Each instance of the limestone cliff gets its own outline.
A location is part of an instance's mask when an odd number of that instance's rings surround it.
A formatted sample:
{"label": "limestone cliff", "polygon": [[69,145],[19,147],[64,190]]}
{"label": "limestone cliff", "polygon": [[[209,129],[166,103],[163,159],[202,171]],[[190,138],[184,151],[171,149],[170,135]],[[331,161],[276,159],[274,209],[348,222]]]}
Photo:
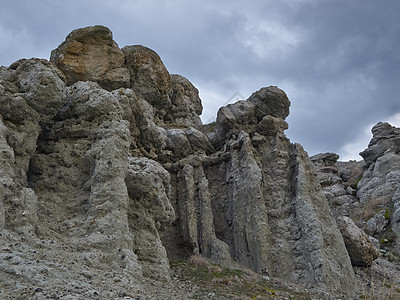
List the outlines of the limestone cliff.
{"label": "limestone cliff", "polygon": [[93,287],[108,299],[134,294],[145,277],[170,282],[169,260],[185,259],[192,254],[200,254],[218,263],[230,266],[244,266],[260,273],[315,287],[336,296],[352,294],[355,277],[345,245],[308,155],[299,144],[292,144],[284,134],[290,103],[285,93],[277,87],[262,88],[247,99],[220,109],[216,123],[202,126],[199,116],[203,110],[197,89],[183,76],[170,75],[157,53],[143,46],[129,46],[122,49],[113,41],[111,32],[101,25],[74,30],[59,47],[52,52],[50,61],[34,59],[18,61],[9,67],[0,67],[0,228],[1,252],[0,285],[6,296],[14,293],[28,297],[35,293],[35,287],[45,285],[49,291],[60,289],[72,296],[94,297]]}

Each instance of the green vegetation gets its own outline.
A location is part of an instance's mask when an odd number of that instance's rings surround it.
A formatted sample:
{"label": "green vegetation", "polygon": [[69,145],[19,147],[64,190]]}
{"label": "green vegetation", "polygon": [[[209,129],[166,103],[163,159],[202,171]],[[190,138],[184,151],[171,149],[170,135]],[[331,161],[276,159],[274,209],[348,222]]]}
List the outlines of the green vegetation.
{"label": "green vegetation", "polygon": [[357,179],[354,184],[353,186],[356,190],[358,187],[358,185],[362,178],[362,176],[361,176],[358,178]]}
{"label": "green vegetation", "polygon": [[393,206],[389,208],[388,207],[385,211],[385,215],[384,216],[386,220],[390,219],[394,209]]}

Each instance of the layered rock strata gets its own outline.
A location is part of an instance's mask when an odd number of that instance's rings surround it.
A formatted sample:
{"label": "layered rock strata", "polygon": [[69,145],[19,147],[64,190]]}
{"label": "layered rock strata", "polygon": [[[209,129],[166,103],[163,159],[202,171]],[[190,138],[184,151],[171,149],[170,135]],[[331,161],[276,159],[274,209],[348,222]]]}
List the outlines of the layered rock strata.
{"label": "layered rock strata", "polygon": [[[352,294],[354,275],[343,239],[332,215],[310,159],[299,144],[291,144],[284,134],[290,103],[285,93],[277,87],[262,88],[245,100],[220,108],[216,124],[202,126],[199,116],[203,110],[197,89],[186,79],[177,75],[171,76],[156,53],[142,46],[129,46],[119,50],[108,29],[100,25],[73,31],[51,55],[51,63],[44,60],[20,60],[8,68],[0,67],[0,178],[2,186],[0,196],[0,223],[3,259],[1,263],[1,288],[29,295],[35,286],[47,283],[48,289],[65,288],[72,279],[81,286],[80,295],[89,295],[93,286],[109,298],[125,294],[134,294],[144,276],[170,281],[168,259],[181,259],[193,254],[201,254],[220,264],[246,267],[263,274],[314,286],[335,295]],[[69,288],[70,296],[78,295],[77,288]],[[34,256],[36,263],[29,263]]]}

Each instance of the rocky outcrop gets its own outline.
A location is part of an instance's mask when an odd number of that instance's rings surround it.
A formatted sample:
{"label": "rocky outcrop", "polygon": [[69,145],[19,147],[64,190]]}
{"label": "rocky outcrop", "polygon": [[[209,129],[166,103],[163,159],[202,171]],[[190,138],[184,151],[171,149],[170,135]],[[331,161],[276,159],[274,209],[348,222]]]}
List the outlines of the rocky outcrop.
{"label": "rocky outcrop", "polygon": [[[199,118],[202,108],[197,89],[186,79],[178,75],[170,75],[157,54],[144,46],[129,46],[119,50],[108,28],[96,26],[73,31],[51,55],[52,64],[44,60],[21,60],[7,68],[0,68],[0,183],[0,222],[2,250],[1,255],[1,287],[32,298],[36,286],[46,285],[47,291],[65,289],[65,295],[90,298],[99,293],[109,299],[124,295],[134,295],[144,277],[170,282],[169,259],[183,259],[192,254],[200,254],[222,265],[247,267],[259,273],[312,286],[335,295],[349,295],[353,293],[354,274],[344,242],[322,190],[311,161],[300,145],[291,143],[284,134],[290,103],[285,93],[277,87],[265,87],[251,95],[249,99],[221,108],[215,126],[203,127]],[[68,289],[69,281],[80,283]]]}
{"label": "rocky outcrop", "polygon": [[310,157],[316,169],[318,178],[323,189],[324,194],[327,199],[330,206],[336,219],[340,216],[351,216],[359,207],[359,202],[356,196],[356,190],[353,184],[356,171],[349,167],[346,169],[346,165],[342,164],[342,170],[339,170],[338,163],[339,156],[334,153],[322,153]]}
{"label": "rocky outcrop", "polygon": [[356,196],[357,182],[360,178],[362,174],[362,170],[360,170],[360,164],[354,161],[348,162],[338,162],[339,156],[334,153],[322,153],[310,157],[317,172],[317,176],[319,180],[342,235],[353,266],[371,266],[373,261],[379,257],[379,251],[370,240],[370,237],[354,223],[353,218],[359,224],[363,224],[359,217],[360,212],[364,209]]}
{"label": "rocky outcrop", "polygon": [[400,222],[400,159],[400,129],[394,127],[387,123],[379,123],[372,128],[373,137],[369,144],[367,149],[360,153],[365,161],[363,175],[358,185],[357,195],[362,203],[368,208],[369,214],[365,224],[365,230],[372,235],[380,240],[381,244],[397,255],[400,255],[400,253],[396,246],[400,243],[400,229],[398,225]]}
{"label": "rocky outcrop", "polygon": [[339,161],[337,163],[337,167],[339,171],[339,175],[343,182],[346,186],[349,193],[353,194],[357,191],[358,184],[362,177],[363,171],[362,164],[363,166],[363,161],[358,161],[352,160],[347,162]]}
{"label": "rocky outcrop", "polygon": [[[316,168],[324,192],[339,223],[348,227],[347,222],[343,221],[342,216],[350,216],[359,227],[378,242],[377,246],[384,255],[393,258],[392,252],[396,255],[400,254],[397,249],[400,231],[397,225],[399,221],[399,182],[400,158],[399,154],[400,140],[400,130],[387,123],[379,123],[372,128],[373,137],[367,149],[359,154],[364,158],[364,162],[337,162],[338,156],[332,153],[318,154],[311,158]],[[344,236],[347,248],[354,264],[354,253],[372,253],[368,248],[369,243],[359,243],[363,240],[361,237],[353,239],[349,238],[350,234],[343,230],[341,225],[341,231]],[[356,264],[368,265],[371,257],[367,259],[362,259]],[[367,246],[363,251],[359,246],[363,244]],[[351,248],[359,248],[355,252]]]}
{"label": "rocky outcrop", "polygon": [[317,284],[334,293],[340,293],[337,287],[341,286],[342,292],[351,293],[351,282],[353,282],[353,273],[348,255],[340,233],[324,196],[310,160],[300,145],[291,143],[284,135],[287,124],[284,119],[287,115],[290,102],[284,92],[276,87],[268,87],[256,92],[246,101],[240,101],[219,110],[214,132],[206,132],[214,148],[219,150],[209,155],[195,155],[179,158],[169,168],[176,186],[173,193],[174,205],[178,219],[174,231],[181,238],[171,244],[168,238],[171,232],[164,235],[168,252],[176,256],[178,247],[183,247],[179,252],[199,253],[218,263],[226,264],[234,261],[257,272],[298,282]]}

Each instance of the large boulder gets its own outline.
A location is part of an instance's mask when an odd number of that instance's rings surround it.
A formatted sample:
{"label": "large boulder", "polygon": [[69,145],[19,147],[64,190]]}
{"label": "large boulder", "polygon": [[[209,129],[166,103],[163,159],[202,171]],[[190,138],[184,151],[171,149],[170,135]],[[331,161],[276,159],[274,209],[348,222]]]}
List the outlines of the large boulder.
{"label": "large boulder", "polygon": [[337,219],[338,226],[343,236],[346,248],[349,253],[351,261],[354,266],[371,266],[372,262],[380,256],[379,252],[370,240],[369,236],[358,227],[354,223],[350,218],[343,216]]}
{"label": "large boulder", "polygon": [[86,81],[88,80],[98,82],[104,89],[111,90],[121,87],[127,87],[130,82],[130,75],[129,71],[125,66],[125,56],[124,54],[113,39],[112,32],[107,28],[103,26],[97,25],[74,30],[68,35],[63,43],[56,49],[52,51],[50,61],[59,67],[64,73],[66,77],[68,86],[78,81]]}
{"label": "large boulder", "polygon": [[[160,110],[169,108],[171,105],[171,101],[169,95],[171,88],[171,77],[158,54],[149,48],[139,45],[132,46],[127,46],[121,49],[124,54],[126,61],[126,66],[129,70],[131,75],[130,82],[130,86],[134,91],[136,93],[141,96],[152,105]],[[164,117],[165,110],[160,117]]]}
{"label": "large boulder", "polygon": [[274,135],[277,133],[283,134],[284,130],[289,128],[285,120],[289,113],[290,102],[285,92],[275,86],[269,86],[261,89],[250,96],[246,101],[242,100],[219,109],[216,122],[218,135],[222,140],[243,130],[253,134],[256,131],[262,134],[269,134]]}
{"label": "large boulder", "polygon": [[252,102],[255,106],[255,114],[259,121],[265,116],[268,115],[284,119],[289,115],[290,102],[285,92],[274,85],[267,88],[263,88],[256,92],[251,95],[248,100],[251,104]]}

